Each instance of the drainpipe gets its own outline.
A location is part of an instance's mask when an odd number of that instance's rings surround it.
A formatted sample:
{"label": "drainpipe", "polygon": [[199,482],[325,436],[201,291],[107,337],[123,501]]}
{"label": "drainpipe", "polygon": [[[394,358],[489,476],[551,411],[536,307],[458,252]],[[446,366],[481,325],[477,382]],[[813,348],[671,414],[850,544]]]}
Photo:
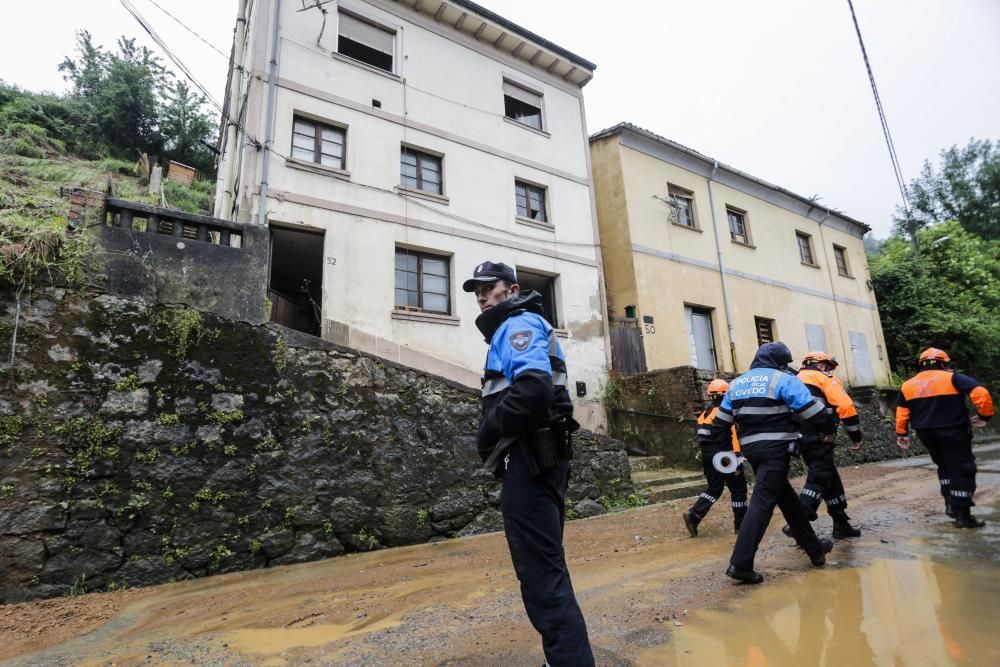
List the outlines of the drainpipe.
{"label": "drainpipe", "polygon": [[262,156],[263,161],[259,197],[259,204],[257,224],[264,225],[266,213],[266,201],[268,188],[270,147],[272,143],[275,107],[277,63],[281,0],[275,0],[274,27],[272,37],[272,52],[269,69],[268,80],[268,94],[266,116],[265,139]]}
{"label": "drainpipe", "polygon": [[[845,342],[844,336],[845,332],[842,323],[840,315],[831,263],[827,260],[826,264],[828,279],[833,299],[836,319],[840,339],[845,358],[840,361],[844,364],[846,373],[849,379],[851,375],[851,367],[847,362],[846,357],[851,356],[851,348],[848,341]],[[827,220],[831,217],[829,209],[825,209],[826,215],[819,223],[820,237],[825,259],[825,252],[826,244],[823,229]],[[853,357],[850,362],[853,363]]]}
{"label": "drainpipe", "polygon": [[708,188],[711,216],[723,293],[724,309],[729,339],[730,354],[734,372],[739,373],[739,368],[737,361],[734,330],[731,313],[724,258],[722,253],[714,203],[712,184],[719,165],[716,159],[708,179]]}
{"label": "drainpipe", "polygon": [[243,70],[246,24],[247,0],[240,0],[233,45],[224,113],[223,121],[226,129],[222,137],[222,165],[217,176],[217,199],[214,213],[215,217],[232,220],[232,205],[235,195],[231,190],[234,188],[237,157],[236,153],[239,148],[239,139],[238,128],[233,119],[239,117],[239,100],[243,79],[242,74]]}

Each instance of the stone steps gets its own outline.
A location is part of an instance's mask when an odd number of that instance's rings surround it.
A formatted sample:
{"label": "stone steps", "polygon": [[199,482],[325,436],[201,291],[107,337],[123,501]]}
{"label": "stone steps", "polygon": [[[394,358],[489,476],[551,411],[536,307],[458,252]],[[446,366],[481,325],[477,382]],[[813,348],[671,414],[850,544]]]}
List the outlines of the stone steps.
{"label": "stone steps", "polygon": [[666,501],[695,496],[702,491],[706,483],[702,472],[693,470],[668,467],[663,457],[657,456],[630,457],[631,476],[637,492],[649,503],[661,503]]}

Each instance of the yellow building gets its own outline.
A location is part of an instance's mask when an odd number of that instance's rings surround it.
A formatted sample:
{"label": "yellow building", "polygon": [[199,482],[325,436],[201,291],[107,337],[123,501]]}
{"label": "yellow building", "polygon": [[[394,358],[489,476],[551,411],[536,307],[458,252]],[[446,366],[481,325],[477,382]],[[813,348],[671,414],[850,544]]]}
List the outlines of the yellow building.
{"label": "yellow building", "polygon": [[746,371],[760,343],[779,339],[789,346],[798,361],[807,350],[826,350],[841,362],[836,375],[854,386],[888,383],[890,370],[862,239],[871,228],[861,222],[631,124],[623,123],[590,137],[594,186],[612,330],[613,367],[625,373],[687,365],[709,370]]}

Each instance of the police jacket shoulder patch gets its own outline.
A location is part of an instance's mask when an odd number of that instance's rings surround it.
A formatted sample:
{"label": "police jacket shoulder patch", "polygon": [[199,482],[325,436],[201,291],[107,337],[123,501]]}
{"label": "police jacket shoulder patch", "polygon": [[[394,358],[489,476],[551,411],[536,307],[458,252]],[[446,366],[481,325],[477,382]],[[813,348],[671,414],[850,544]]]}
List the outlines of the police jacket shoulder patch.
{"label": "police jacket shoulder patch", "polygon": [[515,332],[510,335],[509,340],[512,347],[519,352],[526,350],[533,338],[533,331],[529,330],[521,330]]}

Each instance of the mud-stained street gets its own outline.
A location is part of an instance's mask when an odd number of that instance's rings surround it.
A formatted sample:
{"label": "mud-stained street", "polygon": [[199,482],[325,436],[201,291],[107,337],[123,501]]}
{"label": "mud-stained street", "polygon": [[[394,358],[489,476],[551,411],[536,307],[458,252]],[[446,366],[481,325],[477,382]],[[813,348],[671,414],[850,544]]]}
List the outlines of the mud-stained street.
{"label": "mud-stained street", "polygon": [[[766,582],[758,587],[737,586],[722,575],[733,540],[727,498],[708,516],[697,539],[689,539],[679,516],[686,502],[653,506],[567,524],[566,546],[574,582],[600,665],[1000,665],[1000,646],[993,607],[1000,590],[1000,444],[979,450],[977,513],[990,523],[980,531],[956,530],[945,517],[934,471],[920,459],[842,470],[853,518],[863,531],[862,538],[838,542],[824,570],[815,570],[780,532],[780,518],[773,521],[757,560]],[[540,644],[524,613],[502,533],[110,594],[93,595],[0,607],[0,657],[5,665],[304,665],[541,665]],[[829,535],[830,520],[823,514],[816,526]]]}

